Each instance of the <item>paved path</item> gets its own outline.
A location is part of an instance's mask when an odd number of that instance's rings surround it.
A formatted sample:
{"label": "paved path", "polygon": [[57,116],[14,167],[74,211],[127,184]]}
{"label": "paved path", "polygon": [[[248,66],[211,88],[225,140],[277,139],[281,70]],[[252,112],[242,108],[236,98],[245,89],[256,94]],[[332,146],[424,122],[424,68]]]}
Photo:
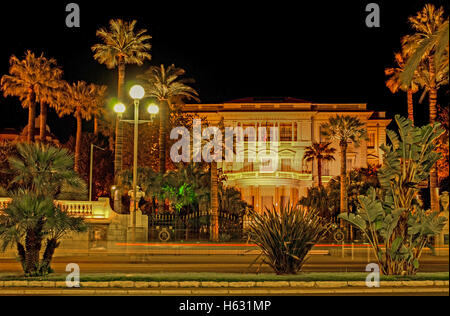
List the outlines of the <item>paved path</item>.
{"label": "paved path", "polygon": [[425,295],[430,296],[449,296],[449,288],[436,288],[424,287],[422,288],[390,288],[370,289],[366,288],[324,289],[297,288],[299,289],[285,288],[266,288],[250,289],[246,288],[238,289],[200,289],[196,288],[190,289],[139,289],[97,289],[93,288],[85,289],[64,289],[20,288],[0,288],[0,296],[17,295],[34,296],[135,296],[222,296],[226,297],[233,296],[337,296],[335,295],[346,296],[360,295],[369,296],[421,296]]}

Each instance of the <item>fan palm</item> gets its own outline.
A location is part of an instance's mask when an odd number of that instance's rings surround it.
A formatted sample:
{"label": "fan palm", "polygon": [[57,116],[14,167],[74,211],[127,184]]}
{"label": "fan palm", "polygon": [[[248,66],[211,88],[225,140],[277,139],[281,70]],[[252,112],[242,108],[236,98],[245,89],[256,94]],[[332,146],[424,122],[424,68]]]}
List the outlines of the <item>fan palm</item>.
{"label": "fan palm", "polygon": [[[127,64],[134,64],[141,66],[147,60],[151,60],[151,56],[149,53],[151,46],[148,42],[152,37],[146,34],[147,30],[144,29],[135,31],[137,21],[125,22],[120,19],[113,20],[110,23],[109,29],[102,28],[97,31],[97,36],[101,39],[103,43],[94,45],[92,49],[95,59],[101,64],[105,64],[109,70],[118,67],[118,88],[117,92],[118,100],[123,102],[123,94],[125,78],[125,69]],[[123,129],[122,124],[117,116],[116,120],[115,143],[115,174],[121,173],[122,168],[122,153]]]}
{"label": "fan palm", "polygon": [[77,128],[75,150],[75,170],[79,171],[79,163],[81,146],[82,128],[82,123],[83,119],[90,121],[93,116],[97,115],[102,107],[103,96],[106,94],[106,86],[99,86],[92,84],[87,84],[84,80],[71,85],[66,83],[64,92],[62,93],[61,102],[61,106],[57,108],[58,113],[61,117],[67,115],[72,115],[76,118],[77,124]]}
{"label": "fan palm", "polygon": [[[12,201],[0,216],[0,237],[3,249],[9,246],[16,246],[26,276],[45,274],[51,272],[50,265],[55,249],[59,246],[59,241],[66,233],[84,231],[86,227],[81,219],[71,217],[55,206],[54,201],[64,188],[72,188],[80,191],[85,190],[85,184],[73,169],[73,159],[67,150],[48,146],[43,144],[30,144],[22,143],[17,145],[17,156],[10,157],[9,161],[10,169],[15,177],[12,182],[18,190],[10,194]],[[39,254],[45,238],[47,238],[43,258],[40,262]]]}
{"label": "fan palm", "polygon": [[39,196],[49,196],[57,198],[60,193],[65,189],[72,189],[80,191],[85,190],[85,184],[76,173],[73,169],[74,163],[73,158],[66,149],[62,149],[41,144],[31,144],[21,143],[16,146],[18,154],[9,158],[8,160],[11,171],[15,176],[11,184],[24,189],[29,190]]}
{"label": "fan palm", "polygon": [[[425,90],[429,95],[429,101],[430,123],[435,124],[437,116],[437,109],[438,73],[442,65],[448,64],[449,28],[449,20],[444,18],[444,10],[442,6],[437,10],[433,4],[426,4],[422,11],[418,12],[417,15],[409,18],[410,24],[416,33],[404,37],[402,41],[405,47],[409,53],[410,57],[405,67],[405,71],[400,76],[403,83],[407,85],[411,82],[415,71],[419,71],[421,66],[426,72]],[[434,212],[439,210],[438,181],[437,169],[435,167],[430,173],[431,208]],[[447,73],[444,77],[448,77],[448,66]]]}
{"label": "fan palm", "polygon": [[43,54],[37,57],[32,51],[27,51],[24,59],[20,60],[14,55],[10,57],[10,64],[9,75],[4,75],[1,80],[1,88],[5,97],[10,96],[19,97],[23,107],[28,109],[29,113],[28,118],[28,129],[27,142],[34,142],[36,108],[36,104],[40,102],[41,108],[40,135],[41,142],[45,140],[47,111],[46,103],[55,106],[56,94],[61,85],[62,70],[57,67],[56,59],[46,59]]}
{"label": "fan palm", "polygon": [[322,161],[335,161],[334,154],[336,153],[336,149],[330,147],[332,143],[314,143],[311,147],[307,147],[304,155],[303,160],[307,162],[313,162],[317,159],[318,167],[318,176],[319,180],[318,181],[319,187],[322,187]]}
{"label": "fan palm", "polygon": [[367,139],[367,132],[364,124],[356,117],[338,115],[335,117],[331,117],[327,123],[322,125],[323,135],[339,142],[341,154],[341,173],[340,171],[341,178],[345,181],[341,181],[341,185],[340,208],[342,213],[346,213],[348,209],[348,195],[347,190],[348,186],[347,167],[347,152],[349,143],[353,143],[356,147],[360,145],[361,140]]}

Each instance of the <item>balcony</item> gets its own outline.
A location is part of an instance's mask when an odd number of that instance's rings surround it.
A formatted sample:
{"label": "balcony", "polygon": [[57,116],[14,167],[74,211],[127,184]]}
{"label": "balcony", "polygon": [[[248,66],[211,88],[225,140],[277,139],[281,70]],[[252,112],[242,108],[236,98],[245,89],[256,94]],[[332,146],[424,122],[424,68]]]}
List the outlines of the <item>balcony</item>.
{"label": "balcony", "polygon": [[278,171],[274,173],[264,173],[253,171],[247,171],[243,172],[224,172],[230,182],[231,181],[246,179],[282,179],[287,180],[308,181],[312,181],[312,173],[307,171],[296,172],[294,171],[289,172],[287,171]]}
{"label": "balcony", "polygon": [[[96,219],[109,219],[112,214],[112,210],[110,206],[108,198],[102,198],[97,201],[90,202],[80,201],[54,201],[55,205],[65,212],[72,216],[95,220]],[[0,213],[2,213],[2,210],[6,209],[12,200],[9,198],[0,198]]]}

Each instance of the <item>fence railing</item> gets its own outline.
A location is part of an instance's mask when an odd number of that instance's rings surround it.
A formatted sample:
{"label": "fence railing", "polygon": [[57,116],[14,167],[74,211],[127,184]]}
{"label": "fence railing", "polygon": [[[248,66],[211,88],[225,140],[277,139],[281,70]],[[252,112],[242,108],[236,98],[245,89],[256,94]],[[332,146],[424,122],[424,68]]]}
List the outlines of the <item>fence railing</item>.
{"label": "fence railing", "polygon": [[[82,217],[88,219],[107,219],[111,217],[112,211],[109,202],[109,198],[102,198],[97,201],[88,202],[84,201],[54,201],[55,205],[65,212],[73,216]],[[0,213],[12,202],[12,198],[0,198]]]}

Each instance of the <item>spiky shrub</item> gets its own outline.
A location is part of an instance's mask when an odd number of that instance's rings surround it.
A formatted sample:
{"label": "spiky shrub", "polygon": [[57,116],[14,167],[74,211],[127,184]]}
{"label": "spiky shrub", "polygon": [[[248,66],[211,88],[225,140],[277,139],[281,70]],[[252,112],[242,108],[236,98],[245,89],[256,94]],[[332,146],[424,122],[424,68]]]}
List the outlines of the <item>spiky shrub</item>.
{"label": "spiky shrub", "polygon": [[421,127],[414,127],[411,121],[396,115],[395,119],[399,128],[399,134],[392,131],[386,131],[392,145],[380,147],[384,152],[384,166],[379,170],[378,177],[381,185],[381,189],[370,188],[367,194],[359,197],[359,207],[356,214],[343,214],[339,217],[344,219],[362,231],[367,237],[373,248],[382,272],[387,275],[413,275],[417,273],[419,268],[419,261],[424,249],[428,247],[432,249],[432,238],[440,233],[444,228],[446,219],[433,212],[427,212],[422,209],[418,200],[419,185],[429,178],[431,169],[441,157],[436,151],[436,140],[442,135],[443,131],[438,124]]}
{"label": "spiky shrub", "polygon": [[327,221],[319,217],[317,211],[307,211],[301,208],[289,205],[278,210],[275,206],[271,209],[267,209],[261,213],[251,212],[251,222],[248,227],[247,231],[251,241],[256,244],[262,251],[262,255],[264,258],[264,263],[268,264],[278,275],[297,274],[301,269],[305,261],[306,256],[315,244],[324,238],[330,226]]}

